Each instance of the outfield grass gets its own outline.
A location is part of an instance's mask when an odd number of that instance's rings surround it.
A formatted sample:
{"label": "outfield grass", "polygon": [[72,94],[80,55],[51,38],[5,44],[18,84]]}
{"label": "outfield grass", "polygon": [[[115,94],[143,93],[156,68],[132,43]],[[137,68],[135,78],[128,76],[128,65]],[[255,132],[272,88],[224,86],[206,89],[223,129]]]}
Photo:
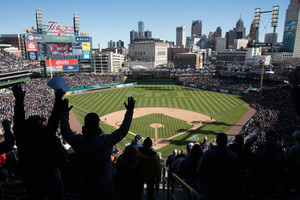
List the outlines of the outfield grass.
{"label": "outfield grass", "polygon": [[[82,125],[84,117],[88,112],[95,112],[100,116],[102,116],[117,111],[125,109],[123,103],[127,101],[127,97],[132,96],[136,99],[136,108],[143,107],[163,107],[184,109],[204,114],[213,117],[216,121],[195,131],[187,133],[171,140],[171,144],[157,151],[161,151],[164,157],[171,153],[173,148],[183,149],[188,142],[187,140],[194,135],[198,135],[198,136],[202,142],[204,135],[207,135],[208,140],[213,139],[218,132],[223,132],[223,127],[227,132],[248,110],[242,106],[245,102],[243,100],[236,96],[210,92],[188,87],[167,85],[169,86],[139,86],[117,89],[77,95],[69,96],[68,97],[70,104],[74,106],[73,111]],[[101,123],[100,126],[103,129],[104,133],[109,133],[115,129],[107,124]],[[118,145],[123,149],[125,144],[129,142],[134,138],[129,133],[124,140]],[[139,126],[134,121],[132,127]]]}
{"label": "outfield grass", "polygon": [[151,114],[145,116],[133,119],[131,128],[130,129],[131,132],[142,135],[145,139],[146,137],[155,138],[155,129],[150,127],[150,124],[155,123],[159,123],[164,125],[164,128],[158,128],[157,130],[158,138],[168,138],[179,133],[187,130],[191,128],[192,126],[190,125],[185,121],[168,116],[161,114]]}

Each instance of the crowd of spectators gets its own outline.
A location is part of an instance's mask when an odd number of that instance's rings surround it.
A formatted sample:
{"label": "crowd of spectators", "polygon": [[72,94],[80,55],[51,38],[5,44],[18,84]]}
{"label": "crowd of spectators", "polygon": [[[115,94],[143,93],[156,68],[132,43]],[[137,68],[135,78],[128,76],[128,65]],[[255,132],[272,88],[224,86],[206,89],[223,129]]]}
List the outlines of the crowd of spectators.
{"label": "crowd of spectators", "polygon": [[292,106],[293,104],[290,93],[290,89],[289,86],[285,87],[281,87],[264,87],[261,98],[251,104],[251,105],[257,112],[245,127],[242,133],[245,137],[255,136],[259,137],[257,141],[262,142],[266,132],[271,129],[276,132],[276,136],[282,147],[286,149],[293,143],[293,139],[291,135],[292,132],[297,129],[300,123],[300,119],[298,118],[294,107]]}
{"label": "crowd of spectators", "polygon": [[[201,75],[195,76],[197,75],[193,76],[180,77],[179,81],[182,81],[185,85],[188,84],[192,84],[203,85],[207,87],[210,87],[223,89],[242,92],[246,90],[251,87],[254,87],[259,88],[260,86],[260,81],[261,80],[252,78],[244,77],[221,76],[219,75]],[[278,83],[272,82],[274,81],[264,80],[264,85],[267,86],[271,86],[278,85]]]}
{"label": "crowd of spectators", "polygon": [[38,68],[38,66],[34,64],[29,64],[27,60],[22,59],[22,57],[6,52],[2,53],[0,53],[0,73],[14,72],[18,71],[27,70]]}
{"label": "crowd of spectators", "polygon": [[[26,114],[26,118],[32,115],[39,115],[47,119],[50,115],[50,110],[52,107],[54,102],[51,96],[53,96],[53,91],[47,84],[50,78],[36,78],[30,80],[23,83],[23,87],[26,92],[25,104]],[[77,74],[71,73],[73,74],[68,74],[63,77],[69,85],[71,89],[76,88],[82,88],[90,86],[98,86],[104,84],[109,84],[114,82],[112,76],[110,80],[102,80],[99,76],[93,75],[86,75],[77,73]],[[1,94],[0,109],[0,119],[1,121],[5,119],[11,120],[13,116],[13,108],[14,104],[12,92],[8,92]]]}

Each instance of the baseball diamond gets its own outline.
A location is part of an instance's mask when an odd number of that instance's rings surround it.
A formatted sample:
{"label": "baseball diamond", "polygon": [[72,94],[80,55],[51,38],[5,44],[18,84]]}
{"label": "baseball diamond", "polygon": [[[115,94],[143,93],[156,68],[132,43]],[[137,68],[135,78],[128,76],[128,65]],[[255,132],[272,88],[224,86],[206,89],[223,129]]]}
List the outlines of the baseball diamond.
{"label": "baseball diamond", "polygon": [[[238,96],[229,95],[201,90],[182,86],[168,85],[166,86],[138,86],[116,89],[112,89],[82,94],[67,96],[70,102],[70,104],[74,106],[73,111],[80,124],[83,124],[84,115],[89,112],[96,112],[101,118],[100,126],[105,133],[109,133],[116,129],[121,124],[124,113],[122,102],[126,101],[127,97],[132,96],[136,99],[136,107],[133,121],[129,133],[118,145],[121,149],[133,139],[135,134],[139,134],[144,138],[149,136],[154,140],[154,129],[149,126],[153,123],[159,123],[163,126],[158,128],[157,144],[154,148],[161,152],[164,157],[171,153],[173,148],[184,149],[187,142],[193,136],[197,136],[201,143],[205,135],[210,140],[214,139],[217,133],[229,131],[247,111],[248,109],[243,106],[246,103]],[[142,127],[146,127],[150,131],[145,130],[139,131],[138,127],[142,123]],[[78,129],[75,131],[79,132],[82,130]],[[138,118],[148,118],[143,120]],[[170,130],[175,127],[176,130]]]}

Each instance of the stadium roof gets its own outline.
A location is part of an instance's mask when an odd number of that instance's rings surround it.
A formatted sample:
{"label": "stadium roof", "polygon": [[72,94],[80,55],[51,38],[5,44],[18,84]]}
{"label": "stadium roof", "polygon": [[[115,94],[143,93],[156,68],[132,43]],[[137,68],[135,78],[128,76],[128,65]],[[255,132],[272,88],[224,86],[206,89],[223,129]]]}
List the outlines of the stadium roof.
{"label": "stadium roof", "polygon": [[135,70],[139,70],[146,69],[148,68],[140,65],[138,65],[130,67],[130,69]]}

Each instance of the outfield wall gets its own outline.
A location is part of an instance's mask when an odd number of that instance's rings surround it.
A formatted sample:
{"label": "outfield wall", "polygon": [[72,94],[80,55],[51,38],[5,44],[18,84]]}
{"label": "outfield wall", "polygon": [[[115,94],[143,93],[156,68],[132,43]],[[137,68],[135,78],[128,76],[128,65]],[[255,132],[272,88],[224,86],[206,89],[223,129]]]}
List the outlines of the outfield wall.
{"label": "outfield wall", "polygon": [[124,84],[124,82],[121,82],[117,83],[108,84],[92,86],[82,88],[78,88],[70,89],[66,94],[66,95],[77,94],[87,92],[93,91],[97,91],[105,89],[118,88],[127,87],[135,85],[137,85],[137,83],[128,83]]}
{"label": "outfield wall", "polygon": [[183,86],[191,87],[195,88],[199,88],[205,90],[217,92],[228,94],[241,95],[245,94],[243,93],[245,92],[235,91],[225,89],[210,87],[208,87],[204,85],[199,85],[191,83],[183,83]]}

